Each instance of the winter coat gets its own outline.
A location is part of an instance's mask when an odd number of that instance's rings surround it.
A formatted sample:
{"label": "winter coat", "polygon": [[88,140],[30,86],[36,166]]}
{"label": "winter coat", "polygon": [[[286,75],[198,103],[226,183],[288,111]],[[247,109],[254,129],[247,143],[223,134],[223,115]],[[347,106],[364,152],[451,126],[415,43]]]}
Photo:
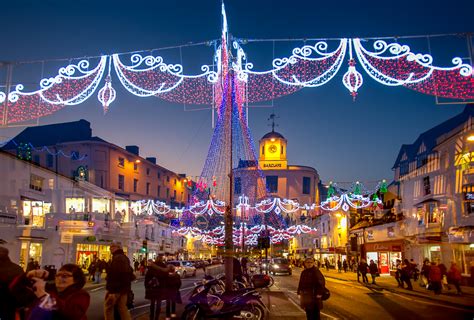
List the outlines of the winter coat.
{"label": "winter coat", "polygon": [[454,281],[461,281],[462,279],[462,277],[461,272],[457,266],[452,265],[448,273],[448,279]]}
{"label": "winter coat", "polygon": [[128,258],[121,249],[117,249],[113,254],[112,260],[107,270],[106,285],[106,290],[110,293],[128,293],[131,289],[131,283],[134,278],[133,270],[131,266]]}
{"label": "winter coat", "polygon": [[366,262],[360,262],[358,268],[358,269],[361,274],[365,274],[367,273],[368,265]]}
{"label": "winter coat", "polygon": [[421,274],[427,278],[429,278],[430,269],[431,269],[430,265],[425,263],[424,263],[422,267]]}
{"label": "winter coat", "polygon": [[[166,280],[168,276],[168,273],[164,271],[158,270],[150,266],[149,266],[145,275],[145,279],[144,283],[145,287],[145,299],[152,300],[156,300],[160,301],[162,300],[166,300],[166,291],[165,293]],[[155,262],[154,264],[165,269],[166,265],[163,263]]]}
{"label": "winter coat", "polygon": [[442,280],[442,273],[439,267],[437,266],[432,266],[430,267],[429,278],[430,282],[441,282]]}
{"label": "winter coat", "polygon": [[[14,263],[7,257],[0,260],[0,319],[14,319],[15,308],[24,306],[30,303],[34,297],[30,290],[26,289],[27,283],[23,269],[18,265]],[[27,296],[29,292],[29,297]],[[20,301],[25,299],[25,301]]]}
{"label": "winter coat", "polygon": [[176,303],[182,303],[182,301],[180,292],[181,284],[181,279],[179,275],[180,274],[175,273],[174,274],[170,274],[166,277],[165,282],[165,288],[164,288],[166,299],[172,301]]}
{"label": "winter coat", "polygon": [[298,287],[297,294],[301,296],[301,307],[304,308],[314,305],[319,302],[316,299],[316,295],[323,295],[325,287],[325,279],[319,269],[315,267],[311,267],[313,268],[308,268],[302,271],[300,278]]}
{"label": "winter coat", "polygon": [[374,263],[370,263],[369,267],[370,273],[371,274],[375,275],[376,274],[378,273],[378,268],[376,264]]}

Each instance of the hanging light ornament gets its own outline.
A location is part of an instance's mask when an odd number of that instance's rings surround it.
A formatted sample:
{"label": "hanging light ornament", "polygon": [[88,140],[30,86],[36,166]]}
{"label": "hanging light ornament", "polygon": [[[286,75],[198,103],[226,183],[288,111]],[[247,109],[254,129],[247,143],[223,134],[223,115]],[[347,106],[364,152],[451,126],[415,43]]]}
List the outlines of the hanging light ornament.
{"label": "hanging light ornament", "polygon": [[357,71],[355,67],[356,63],[352,55],[352,41],[349,41],[349,54],[350,52],[349,66],[348,71],[344,74],[343,79],[343,83],[345,87],[349,90],[352,97],[353,97],[353,101],[355,101],[357,94],[357,90],[362,86],[363,82],[363,78],[361,74]]}

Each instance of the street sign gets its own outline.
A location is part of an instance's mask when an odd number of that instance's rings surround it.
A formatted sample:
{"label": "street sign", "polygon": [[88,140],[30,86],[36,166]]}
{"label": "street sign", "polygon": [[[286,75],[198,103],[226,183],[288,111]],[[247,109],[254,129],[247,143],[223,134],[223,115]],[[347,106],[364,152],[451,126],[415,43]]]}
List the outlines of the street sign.
{"label": "street sign", "polygon": [[73,243],[73,239],[74,235],[73,233],[63,232],[61,234],[61,238],[60,242],[64,244],[71,244]]}

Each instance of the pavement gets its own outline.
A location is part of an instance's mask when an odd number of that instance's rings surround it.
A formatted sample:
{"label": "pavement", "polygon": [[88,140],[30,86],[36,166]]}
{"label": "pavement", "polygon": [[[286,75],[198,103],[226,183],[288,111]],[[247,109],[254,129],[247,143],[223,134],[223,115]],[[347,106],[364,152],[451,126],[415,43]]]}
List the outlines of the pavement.
{"label": "pavement", "polygon": [[[456,290],[454,286],[450,284],[450,290],[443,290],[442,294],[436,296],[434,292],[420,286],[418,281],[414,282],[412,279],[412,284],[413,290],[399,288],[397,283],[394,277],[387,275],[383,275],[376,278],[376,285],[371,284],[371,276],[368,274],[369,283],[365,286],[383,289],[392,292],[430,300],[458,307],[461,307],[474,310],[474,287],[461,286],[462,295],[460,296],[456,294]],[[331,269],[327,272],[326,269],[320,269],[325,277],[346,281],[358,283],[357,278],[357,273],[351,272],[344,273],[344,272],[339,273],[335,270]],[[362,280],[359,283],[363,285]]]}

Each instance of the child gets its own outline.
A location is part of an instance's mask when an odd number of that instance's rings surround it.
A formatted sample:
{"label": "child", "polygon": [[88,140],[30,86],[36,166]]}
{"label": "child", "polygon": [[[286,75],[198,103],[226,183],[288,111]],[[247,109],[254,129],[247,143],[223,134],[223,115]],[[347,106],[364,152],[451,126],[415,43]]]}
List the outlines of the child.
{"label": "child", "polygon": [[182,303],[180,292],[181,282],[180,276],[175,271],[175,267],[172,265],[167,265],[170,271],[168,276],[166,279],[165,287],[166,293],[166,320],[170,320],[172,318],[176,318],[176,303]]}

